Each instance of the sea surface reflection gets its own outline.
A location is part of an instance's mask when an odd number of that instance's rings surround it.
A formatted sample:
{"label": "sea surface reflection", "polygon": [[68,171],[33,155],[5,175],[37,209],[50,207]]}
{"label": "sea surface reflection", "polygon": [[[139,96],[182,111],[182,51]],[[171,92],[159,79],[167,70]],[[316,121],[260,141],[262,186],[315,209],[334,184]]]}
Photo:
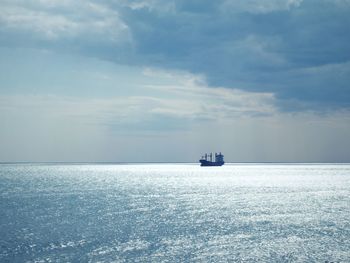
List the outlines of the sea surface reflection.
{"label": "sea surface reflection", "polygon": [[200,167],[195,164],[6,164],[0,164],[0,262],[112,262],[233,262],[350,262],[350,164],[227,164],[221,167]]}

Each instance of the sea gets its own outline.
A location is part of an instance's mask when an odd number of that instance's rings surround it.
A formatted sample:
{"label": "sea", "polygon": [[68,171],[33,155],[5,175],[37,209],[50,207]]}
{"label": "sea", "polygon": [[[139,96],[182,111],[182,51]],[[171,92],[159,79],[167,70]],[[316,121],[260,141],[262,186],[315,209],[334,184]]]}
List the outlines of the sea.
{"label": "sea", "polygon": [[258,164],[232,163],[219,167],[201,167],[197,164],[124,164],[54,163],[2,163],[0,167],[0,262],[350,262],[350,164]]}

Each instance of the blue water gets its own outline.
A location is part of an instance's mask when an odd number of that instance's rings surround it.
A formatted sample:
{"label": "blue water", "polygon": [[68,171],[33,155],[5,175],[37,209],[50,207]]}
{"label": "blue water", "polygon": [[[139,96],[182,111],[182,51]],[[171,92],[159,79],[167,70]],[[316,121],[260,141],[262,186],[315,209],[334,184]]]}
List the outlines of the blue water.
{"label": "blue water", "polygon": [[212,262],[350,262],[350,165],[280,164],[229,164],[222,167],[200,167],[196,164],[130,164],[120,165],[60,164],[1,164],[0,172],[0,262]]}

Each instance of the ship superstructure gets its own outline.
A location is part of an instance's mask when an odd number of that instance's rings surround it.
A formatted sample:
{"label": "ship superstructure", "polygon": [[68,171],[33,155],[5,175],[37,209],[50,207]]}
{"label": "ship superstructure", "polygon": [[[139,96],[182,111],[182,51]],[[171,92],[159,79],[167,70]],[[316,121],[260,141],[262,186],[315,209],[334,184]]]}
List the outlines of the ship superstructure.
{"label": "ship superstructure", "polygon": [[201,166],[222,166],[224,163],[224,154],[223,156],[221,152],[219,153],[215,153],[215,161],[213,161],[213,154],[211,153],[209,154],[205,153],[205,154],[199,161],[201,164]]}

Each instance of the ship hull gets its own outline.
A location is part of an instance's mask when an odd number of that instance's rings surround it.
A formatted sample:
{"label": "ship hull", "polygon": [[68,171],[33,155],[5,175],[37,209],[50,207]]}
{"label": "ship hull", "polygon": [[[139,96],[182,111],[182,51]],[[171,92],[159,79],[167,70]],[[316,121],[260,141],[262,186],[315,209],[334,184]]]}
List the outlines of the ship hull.
{"label": "ship hull", "polygon": [[213,162],[205,160],[199,160],[199,161],[201,164],[201,166],[221,166],[225,163],[223,162]]}

